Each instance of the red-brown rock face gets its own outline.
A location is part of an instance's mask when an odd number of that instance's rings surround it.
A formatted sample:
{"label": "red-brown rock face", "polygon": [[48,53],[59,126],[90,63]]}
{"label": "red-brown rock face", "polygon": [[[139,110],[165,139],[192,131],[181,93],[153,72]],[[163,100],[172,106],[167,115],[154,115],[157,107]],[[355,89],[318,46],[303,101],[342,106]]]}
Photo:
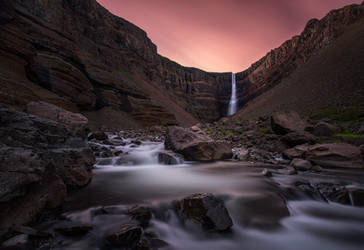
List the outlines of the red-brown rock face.
{"label": "red-brown rock face", "polygon": [[217,86],[230,81],[230,74],[212,74],[196,69],[183,67],[157,54],[157,50],[144,31],[123,19],[111,14],[94,0],[82,0],[28,1],[16,0],[14,1],[1,1],[0,22],[0,53],[2,73],[0,77],[2,103],[22,109],[28,102],[41,100],[50,102],[73,111],[95,111],[109,105],[113,110],[127,113],[141,125],[162,124],[173,124],[177,122],[181,124],[190,125],[196,122],[196,118],[207,121],[216,120],[226,112],[220,109],[221,101],[217,92],[222,90]]}
{"label": "red-brown rock face", "polygon": [[332,11],[321,20],[313,19],[309,21],[301,35],[293,37],[292,39],[285,42],[279,47],[271,51],[264,57],[254,64],[247,70],[237,74],[237,82],[241,99],[240,106],[259,95],[268,89],[278,84],[284,78],[294,71],[298,67],[306,62],[311,56],[337,39],[345,30],[348,26],[361,20],[364,16],[364,5],[351,5],[340,9]]}
{"label": "red-brown rock face", "polygon": [[[7,1],[0,0],[0,102],[4,104],[22,109],[31,101],[45,101],[62,107],[73,112],[82,113],[88,117],[91,125],[96,123],[97,118],[117,122],[122,128],[126,123],[130,126],[179,123],[186,126],[194,124],[197,120],[214,121],[226,115],[231,89],[231,73],[210,73],[194,68],[184,67],[157,54],[157,49],[147,36],[145,32],[127,21],[111,14],[94,0],[56,0],[52,1],[20,0]],[[237,82],[239,107],[278,83],[298,67],[306,62],[310,56],[333,41],[344,31],[347,26],[356,22],[364,16],[363,5],[352,5],[339,10],[334,10],[321,20],[311,20],[301,35],[293,38],[269,53],[247,70],[237,74]]]}

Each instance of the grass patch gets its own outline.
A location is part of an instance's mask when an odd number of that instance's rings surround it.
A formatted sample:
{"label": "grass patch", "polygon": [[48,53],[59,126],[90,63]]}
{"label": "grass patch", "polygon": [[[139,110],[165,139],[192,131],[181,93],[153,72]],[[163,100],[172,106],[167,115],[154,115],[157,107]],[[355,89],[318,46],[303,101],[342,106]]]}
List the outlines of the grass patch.
{"label": "grass patch", "polygon": [[228,134],[226,135],[230,136],[234,136],[234,133],[231,131],[230,131],[226,133]]}
{"label": "grass patch", "polygon": [[346,138],[364,138],[364,135],[362,134],[345,133],[344,133],[337,133],[339,134],[335,134],[334,136]]}
{"label": "grass patch", "polygon": [[364,120],[364,105],[360,105],[356,106],[342,107],[334,108],[330,108],[322,109],[317,112],[311,116],[312,119],[317,120],[325,118],[328,118],[335,121],[347,123],[351,123]]}

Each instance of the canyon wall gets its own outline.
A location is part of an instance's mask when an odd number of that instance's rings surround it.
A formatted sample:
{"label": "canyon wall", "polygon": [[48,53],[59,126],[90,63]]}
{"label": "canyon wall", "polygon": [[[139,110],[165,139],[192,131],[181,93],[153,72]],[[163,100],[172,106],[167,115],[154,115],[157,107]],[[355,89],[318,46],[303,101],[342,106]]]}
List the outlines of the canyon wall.
{"label": "canyon wall", "polygon": [[[226,115],[231,91],[231,73],[212,73],[193,68],[184,67],[158,54],[157,49],[143,30],[123,19],[111,14],[94,0],[0,0],[0,104],[21,109],[30,101],[46,101],[74,112],[80,112],[87,116],[94,127],[114,130],[127,127],[149,126],[159,124],[166,125],[177,124],[189,126],[199,121],[212,122]],[[248,69],[236,75],[239,103],[240,108],[251,100],[277,85],[285,78],[308,61],[310,57],[332,43],[354,24],[364,17],[364,5],[351,5],[339,10],[332,11],[321,20],[314,19],[309,21],[304,31],[270,52]]]}
{"label": "canyon wall", "polygon": [[322,49],[333,43],[348,30],[350,30],[352,25],[360,22],[364,16],[364,2],[360,5],[353,5],[347,6],[341,9],[330,11],[322,20],[314,19],[310,20],[301,34],[285,42],[279,47],[271,51],[264,57],[254,64],[248,69],[236,75],[239,91],[240,101],[239,106],[242,107],[251,100],[280,83],[285,78],[308,61],[312,56],[317,54]]}
{"label": "canyon wall", "polygon": [[168,125],[178,123],[182,125],[191,125],[199,121],[212,121],[224,116],[227,108],[226,92],[230,89],[231,74],[222,74],[208,73],[198,69],[184,67],[157,54],[157,48],[150,40],[145,32],[127,21],[111,14],[94,0],[56,0],[52,1],[20,0],[9,1],[0,0],[0,54],[2,74],[0,76],[1,89],[0,94],[2,104],[22,109],[29,101],[43,100],[58,105],[71,111],[84,113],[91,121],[107,112],[114,114],[124,114],[116,120],[127,120],[124,124],[148,126],[156,124]]}

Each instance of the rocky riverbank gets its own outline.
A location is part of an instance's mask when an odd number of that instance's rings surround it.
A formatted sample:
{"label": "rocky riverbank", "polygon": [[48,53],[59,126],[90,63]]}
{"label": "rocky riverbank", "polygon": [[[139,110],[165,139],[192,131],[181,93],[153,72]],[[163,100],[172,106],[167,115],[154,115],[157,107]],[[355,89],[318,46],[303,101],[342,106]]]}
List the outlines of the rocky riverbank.
{"label": "rocky riverbank", "polygon": [[[4,249],[35,249],[39,247],[61,249],[78,246],[82,250],[90,247],[144,249],[173,249],[174,242],[168,242],[168,237],[160,233],[159,223],[170,223],[171,216],[176,217],[179,222],[175,227],[194,232],[197,224],[206,234],[219,234],[223,231],[233,232],[242,225],[254,228],[279,228],[283,219],[292,216],[288,203],[299,199],[359,207],[364,206],[364,186],[361,179],[364,169],[362,148],[349,141],[337,142],[337,134],[349,129],[360,134],[360,122],[346,127],[329,120],[312,121],[301,118],[296,112],[275,113],[270,117],[247,121],[222,120],[212,124],[198,124],[190,128],[156,126],[144,129],[115,132],[90,132],[86,138],[87,124],[80,123],[84,118],[49,105],[32,104],[28,111],[49,118],[45,119],[33,115],[4,108],[0,108],[1,128],[1,224],[3,245]],[[134,177],[139,168],[151,165],[150,172],[160,173],[157,184],[148,184],[148,170],[139,178]],[[187,180],[176,180],[170,183],[162,176],[171,174]],[[253,183],[253,187],[235,184],[240,175],[243,180]],[[76,190],[90,183],[94,166],[96,181],[82,190]],[[215,176],[201,187],[198,181],[210,176]],[[106,183],[100,186],[100,179],[104,174]],[[230,183],[212,187],[213,182]],[[107,202],[102,201],[110,194],[111,201]],[[234,193],[223,185],[233,186]],[[105,189],[110,184],[115,191]],[[125,194],[118,194],[119,190],[125,189]],[[188,183],[196,177],[197,183]],[[166,195],[163,190],[172,190]],[[140,187],[143,194],[136,192]],[[77,209],[70,209],[78,203]]]}

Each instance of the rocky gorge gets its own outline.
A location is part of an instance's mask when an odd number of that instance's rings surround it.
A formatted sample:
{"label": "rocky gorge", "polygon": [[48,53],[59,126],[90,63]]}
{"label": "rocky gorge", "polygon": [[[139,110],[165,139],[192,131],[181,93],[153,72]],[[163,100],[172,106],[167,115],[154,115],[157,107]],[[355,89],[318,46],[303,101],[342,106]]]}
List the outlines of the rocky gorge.
{"label": "rocky gorge", "polygon": [[0,249],[181,249],[249,249],[361,249],[363,245],[364,167],[364,127],[360,79],[364,72],[351,70],[362,65],[360,40],[351,47],[359,64],[345,68],[356,76],[344,82],[354,97],[332,95],[337,102],[318,106],[312,105],[298,93],[289,98],[308,108],[302,110],[299,105],[264,105],[265,109],[256,108],[262,97],[286,85],[287,80],[310,67],[318,57],[323,57],[347,39],[363,34],[364,3],[332,11],[321,20],[311,20],[303,32],[272,51],[246,71],[235,73],[239,113],[226,118],[231,90],[232,73],[213,73],[182,66],[158,54],[156,47],[142,30],[125,20],[111,14],[94,0],[12,1],[0,0]]}

